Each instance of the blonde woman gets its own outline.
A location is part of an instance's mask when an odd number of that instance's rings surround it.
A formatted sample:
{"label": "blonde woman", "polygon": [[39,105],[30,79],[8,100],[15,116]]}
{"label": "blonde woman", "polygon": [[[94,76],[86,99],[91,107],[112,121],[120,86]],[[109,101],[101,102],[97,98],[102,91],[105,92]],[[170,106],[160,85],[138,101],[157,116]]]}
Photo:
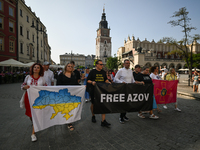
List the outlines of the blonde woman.
{"label": "blonde woman", "polygon": [[[174,80],[178,80],[177,79],[176,73],[174,68],[170,68],[169,73],[166,77],[166,80],[170,81]],[[175,111],[181,112],[181,111],[177,106],[177,101],[175,104]],[[166,103],[163,107],[166,109],[167,109]]]}
{"label": "blonde woman", "polygon": [[[69,64],[66,64],[63,72],[59,74],[59,75],[57,79],[57,85],[79,85],[77,82],[76,76],[73,72],[73,68],[71,67],[73,67],[71,63],[67,63]],[[72,130],[73,132],[74,128],[71,123],[67,125],[69,126],[68,127],[71,132]]]}

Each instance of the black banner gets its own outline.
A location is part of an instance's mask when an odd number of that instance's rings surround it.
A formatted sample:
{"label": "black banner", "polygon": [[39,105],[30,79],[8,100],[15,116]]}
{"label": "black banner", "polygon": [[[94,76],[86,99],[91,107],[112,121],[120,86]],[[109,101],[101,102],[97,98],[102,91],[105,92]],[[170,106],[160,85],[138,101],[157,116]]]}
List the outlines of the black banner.
{"label": "black banner", "polygon": [[147,84],[143,85],[135,84],[112,83],[113,84],[100,83],[96,83],[94,92],[95,97],[94,104],[94,108],[93,110],[95,114],[116,113],[134,112],[141,111],[145,111],[152,110],[153,100],[153,84]]}

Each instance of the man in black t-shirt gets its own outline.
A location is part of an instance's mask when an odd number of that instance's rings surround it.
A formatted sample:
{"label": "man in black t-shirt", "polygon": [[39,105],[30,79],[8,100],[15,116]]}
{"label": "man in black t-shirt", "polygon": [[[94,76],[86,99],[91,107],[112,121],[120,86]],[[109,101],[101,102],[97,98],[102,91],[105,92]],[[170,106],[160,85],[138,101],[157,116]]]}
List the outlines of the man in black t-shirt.
{"label": "man in black t-shirt", "polygon": [[133,73],[134,78],[135,80],[136,76],[140,74],[141,70],[141,69],[140,65],[136,65],[135,68],[134,72]]}
{"label": "man in black t-shirt", "polygon": [[[106,73],[103,69],[102,71],[103,65],[103,64],[101,60],[97,60],[96,63],[96,69],[91,70],[87,78],[87,83],[90,84],[91,88],[90,87],[91,104],[92,120],[93,124],[94,123],[96,122],[95,116],[93,112],[94,96],[94,87],[96,83],[110,83],[107,78]],[[102,117],[101,126],[106,126],[107,128],[110,124],[105,120],[105,114],[102,114]]]}
{"label": "man in black t-shirt", "polygon": [[76,69],[74,69],[75,65],[75,62],[74,61],[70,61],[71,65],[72,63],[73,71],[76,77],[77,83],[78,85],[80,82],[80,72]]}

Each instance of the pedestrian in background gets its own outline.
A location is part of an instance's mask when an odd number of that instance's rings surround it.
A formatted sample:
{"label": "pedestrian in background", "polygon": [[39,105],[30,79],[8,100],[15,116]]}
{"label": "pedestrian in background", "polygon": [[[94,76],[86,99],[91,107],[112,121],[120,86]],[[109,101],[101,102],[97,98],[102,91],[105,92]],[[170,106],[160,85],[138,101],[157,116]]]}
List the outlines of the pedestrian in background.
{"label": "pedestrian in background", "polygon": [[197,72],[194,72],[194,76],[192,77],[193,83],[193,92],[197,92],[198,91],[199,81],[199,76]]}
{"label": "pedestrian in background", "polygon": [[[41,64],[37,63],[35,63],[31,66],[30,71],[30,75],[27,75],[22,85],[21,84],[21,89],[26,90],[31,86],[45,86],[47,85],[43,76],[44,74],[44,70]],[[31,122],[32,121],[32,117],[31,110],[29,102],[29,100],[28,96],[27,91],[26,91],[24,97],[25,108],[26,110],[25,114],[29,117],[30,117]],[[33,142],[37,140],[37,138],[35,134],[34,127],[34,125],[32,131],[31,139]]]}
{"label": "pedestrian in background", "polygon": [[[76,76],[74,72],[73,71],[73,67],[71,63],[67,63],[64,68],[64,71],[61,73],[59,75],[57,79],[57,84],[55,85],[79,85],[77,82]],[[69,126],[68,127],[70,131],[73,131],[74,129],[73,125],[71,123],[67,125]]]}
{"label": "pedestrian in background", "polygon": [[47,86],[53,86],[54,84],[54,74],[49,68],[50,63],[46,61],[46,63],[45,61],[43,65],[44,69],[44,77],[47,84]]}
{"label": "pedestrian in background", "polygon": [[[89,74],[90,71],[89,68],[86,68],[86,70],[84,74],[82,76],[83,82],[84,80],[83,85],[85,85],[87,86],[87,78]],[[89,92],[85,91],[85,101],[88,102],[90,98]],[[87,88],[87,87],[86,86],[86,88]]]}

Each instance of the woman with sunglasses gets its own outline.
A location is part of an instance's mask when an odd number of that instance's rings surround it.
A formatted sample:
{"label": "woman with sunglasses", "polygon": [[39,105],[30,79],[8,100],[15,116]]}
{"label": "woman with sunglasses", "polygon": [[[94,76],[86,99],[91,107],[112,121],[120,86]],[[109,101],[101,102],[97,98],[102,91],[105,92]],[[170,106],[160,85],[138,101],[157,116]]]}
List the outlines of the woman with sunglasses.
{"label": "woman with sunglasses", "polygon": [[[73,73],[73,68],[71,67],[73,67],[71,63],[67,63],[65,66],[64,71],[61,73],[59,75],[57,79],[57,85],[78,85],[76,78],[76,76],[74,72]],[[74,128],[71,123],[67,125],[69,126],[68,127],[71,132],[72,130],[73,132]]]}

